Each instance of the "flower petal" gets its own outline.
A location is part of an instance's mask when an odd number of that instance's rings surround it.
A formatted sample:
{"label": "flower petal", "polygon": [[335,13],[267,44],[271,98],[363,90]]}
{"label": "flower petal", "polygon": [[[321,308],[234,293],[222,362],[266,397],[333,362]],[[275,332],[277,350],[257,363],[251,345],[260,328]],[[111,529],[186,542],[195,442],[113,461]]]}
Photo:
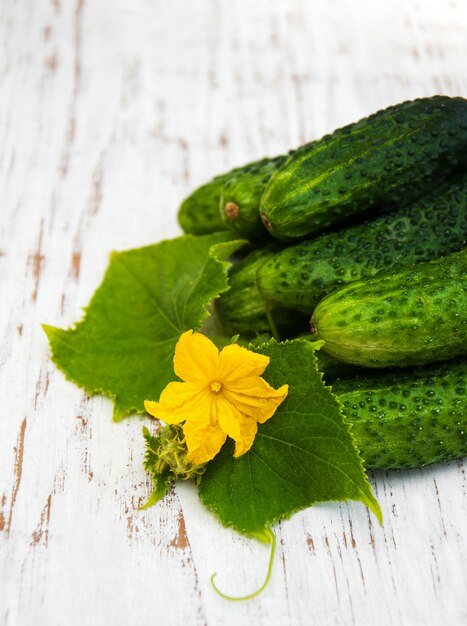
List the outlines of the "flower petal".
{"label": "flower petal", "polygon": [[259,423],[263,423],[272,416],[288,394],[288,385],[283,385],[279,389],[275,389],[268,384],[265,380],[259,377],[255,377],[243,381],[239,381],[236,385],[230,385],[223,390],[223,396],[242,414],[254,419]]}
{"label": "flower petal", "polygon": [[243,416],[240,422],[240,427],[241,439],[237,441],[235,446],[234,457],[237,458],[249,451],[252,446],[258,429],[256,420]]}
{"label": "flower petal", "polygon": [[223,431],[230,437],[236,441],[241,439],[240,420],[242,416],[235,406],[226,399],[224,394],[217,396],[217,413],[219,424]]}
{"label": "flower petal", "polygon": [[215,379],[217,373],[219,358],[219,352],[215,345],[209,338],[202,334],[189,330],[182,334],[175,348],[174,363],[174,370],[176,375],[183,380],[203,386]]}
{"label": "flower petal", "polygon": [[212,394],[207,389],[202,389],[197,385],[193,383],[171,382],[165,388],[161,394],[159,402],[145,401],[144,405],[147,412],[169,424],[176,424],[188,419],[191,420],[201,420],[210,419]]}
{"label": "flower petal", "polygon": [[219,360],[218,379],[224,384],[232,383],[251,376],[257,376],[263,373],[270,361],[268,356],[258,354],[251,351],[236,344],[232,344],[223,348],[219,355]]}
{"label": "flower petal", "polygon": [[202,464],[211,460],[220,450],[226,439],[226,435],[217,423],[213,426],[208,418],[204,423],[200,422],[188,421],[184,424],[183,429],[185,435],[188,452],[188,460],[197,464]]}
{"label": "flower petal", "polygon": [[254,441],[257,430],[257,422],[252,418],[242,414],[238,409],[238,407],[229,402],[225,397],[219,397],[217,402],[219,424],[223,431],[236,442],[234,456],[239,457],[250,449]]}

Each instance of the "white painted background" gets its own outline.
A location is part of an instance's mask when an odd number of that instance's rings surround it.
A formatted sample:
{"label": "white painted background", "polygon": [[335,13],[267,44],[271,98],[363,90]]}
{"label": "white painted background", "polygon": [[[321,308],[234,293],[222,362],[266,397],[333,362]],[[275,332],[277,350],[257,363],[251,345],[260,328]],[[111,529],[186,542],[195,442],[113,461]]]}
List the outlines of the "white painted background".
{"label": "white painted background", "polygon": [[143,513],[136,510],[151,489],[142,467],[141,419],[132,419],[118,425],[111,422],[111,401],[92,399],[64,379],[51,363],[41,321],[66,327],[76,320],[102,278],[110,251],[139,246],[180,234],[175,218],[178,204],[193,187],[225,169],[265,155],[275,155],[387,105],[409,98],[437,93],[467,96],[467,3],[463,0],[78,0],[0,0],[0,624],[9,626],[284,625],[459,625],[467,623],[466,551],[466,477],[462,461],[405,473],[379,474],[371,477],[386,519],[381,530],[362,505],[320,505],[277,525],[278,555],[270,587],[259,599],[245,604],[228,604],[213,594],[208,577],[218,570],[218,585],[231,594],[246,594],[262,583],[269,549],[222,528],[201,506],[192,485],[179,486],[159,505]]}

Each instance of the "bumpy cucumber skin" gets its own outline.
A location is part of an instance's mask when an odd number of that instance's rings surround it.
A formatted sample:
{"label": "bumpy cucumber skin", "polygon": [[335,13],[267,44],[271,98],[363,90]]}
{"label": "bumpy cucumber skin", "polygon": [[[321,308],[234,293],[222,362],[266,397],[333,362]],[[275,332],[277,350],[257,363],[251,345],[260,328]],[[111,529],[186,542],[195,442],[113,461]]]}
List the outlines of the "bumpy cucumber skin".
{"label": "bumpy cucumber skin", "polygon": [[430,262],[417,264],[397,271],[389,270],[381,272],[370,278],[356,281],[329,295],[320,302],[313,313],[311,324],[316,339],[325,341],[323,349],[339,360],[364,367],[400,367],[424,364],[450,358],[467,353],[467,249]]}
{"label": "bumpy cucumber skin", "polygon": [[[261,196],[272,174],[288,157],[264,158],[233,169],[226,173],[215,177],[207,183],[194,190],[181,204],[178,214],[178,222],[185,233],[197,235],[209,234],[216,231],[233,229],[243,236],[249,237],[248,232],[254,238],[268,237],[259,216],[259,204]],[[224,211],[226,201],[222,203],[222,213],[219,206],[224,192],[224,187],[232,178],[234,182],[232,189],[235,190],[231,197],[237,200],[242,208],[238,227],[233,223],[237,220],[227,220]],[[250,223],[256,219],[256,226]],[[261,234],[257,223],[261,224]],[[245,227],[241,226],[245,220]]]}
{"label": "bumpy cucumber skin", "polygon": [[[251,252],[229,270],[230,289],[222,294],[216,301],[216,309],[222,324],[227,331],[232,334],[239,334],[244,337],[252,337],[273,331],[267,313],[266,305],[256,285],[256,276],[258,268],[280,248],[277,243]],[[296,335],[307,328],[307,318],[294,311],[290,311],[279,307],[271,307],[270,314],[278,329],[287,332],[296,329]]]}
{"label": "bumpy cucumber skin", "polygon": [[219,202],[223,186],[228,179],[233,173],[229,173],[216,177],[209,182],[199,187],[183,201],[179,209],[178,216],[178,222],[183,231],[188,234],[199,235],[209,234],[217,231],[228,230],[219,213]]}
{"label": "bumpy cucumber skin", "polygon": [[373,215],[406,206],[456,170],[464,167],[467,147],[467,99],[439,96],[402,103],[388,108],[337,131],[312,144],[301,148],[273,175],[263,195],[260,208],[263,220],[273,236],[282,240],[302,239],[370,209]]}
{"label": "bumpy cucumber skin", "polygon": [[266,300],[275,304],[310,313],[322,298],[347,283],[376,274],[379,270],[398,265],[402,266],[434,259],[462,249],[467,243],[467,173],[462,173],[442,184],[431,193],[411,206],[337,232],[322,235],[315,239],[291,246],[275,255],[258,270],[257,280],[260,291]]}
{"label": "bumpy cucumber skin", "polygon": [[281,156],[274,158],[267,158],[240,171],[225,182],[222,188],[219,208],[222,220],[226,227],[231,229],[241,236],[253,241],[270,239],[270,235],[264,226],[259,213],[259,206],[262,195],[272,175],[286,160],[288,156]]}
{"label": "bumpy cucumber skin", "polygon": [[466,383],[467,379],[467,363],[464,358],[427,367],[394,372],[375,373],[370,377],[357,377],[335,381],[331,388],[341,401],[344,413],[351,426],[351,431],[368,469],[405,469],[421,467],[428,464],[448,461],[467,455]]}

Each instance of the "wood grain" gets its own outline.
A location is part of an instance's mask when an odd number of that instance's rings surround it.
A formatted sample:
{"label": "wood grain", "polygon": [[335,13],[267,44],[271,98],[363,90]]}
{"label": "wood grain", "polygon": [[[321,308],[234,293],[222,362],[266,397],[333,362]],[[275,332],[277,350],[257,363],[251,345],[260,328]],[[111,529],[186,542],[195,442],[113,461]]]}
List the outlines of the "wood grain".
{"label": "wood grain", "polygon": [[394,102],[435,93],[467,96],[467,4],[461,0],[331,0],[231,0],[170,1],[4,0],[0,4],[0,374],[0,623],[4,625],[211,625],[439,625],[458,626],[467,622],[465,519],[467,505],[464,461],[412,472],[375,474],[371,477],[386,519],[381,529],[362,506],[350,503],[315,506],[277,525],[278,554],[271,584],[265,595],[247,604],[227,604],[212,593],[208,577],[217,570],[219,587],[232,595],[251,592],[263,581],[269,549],[223,529],[201,505],[191,484],[178,485],[161,504],[141,513],[137,509],[151,489],[142,467],[141,419],[112,424],[110,401],[89,397],[64,379],[51,363],[41,322],[67,326],[77,320],[103,275],[110,250],[140,246],[179,234],[175,215],[179,202],[193,187],[225,169],[268,154],[277,154]]}

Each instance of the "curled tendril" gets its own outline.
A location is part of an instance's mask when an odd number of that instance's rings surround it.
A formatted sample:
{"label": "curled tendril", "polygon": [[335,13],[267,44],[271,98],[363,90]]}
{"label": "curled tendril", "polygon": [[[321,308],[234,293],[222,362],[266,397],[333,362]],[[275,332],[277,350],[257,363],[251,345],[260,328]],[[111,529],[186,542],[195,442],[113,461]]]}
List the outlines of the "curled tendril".
{"label": "curled tendril", "polygon": [[218,589],[214,582],[214,579],[218,573],[214,573],[211,577],[210,582],[215,592],[221,597],[226,600],[234,602],[238,602],[250,600],[255,598],[261,594],[265,590],[269,583],[271,577],[276,547],[276,539],[274,534],[271,529],[267,528],[263,536],[268,538],[268,543],[271,543],[271,547],[268,568],[265,580],[261,587],[253,593],[245,596],[233,597],[225,594]]}

